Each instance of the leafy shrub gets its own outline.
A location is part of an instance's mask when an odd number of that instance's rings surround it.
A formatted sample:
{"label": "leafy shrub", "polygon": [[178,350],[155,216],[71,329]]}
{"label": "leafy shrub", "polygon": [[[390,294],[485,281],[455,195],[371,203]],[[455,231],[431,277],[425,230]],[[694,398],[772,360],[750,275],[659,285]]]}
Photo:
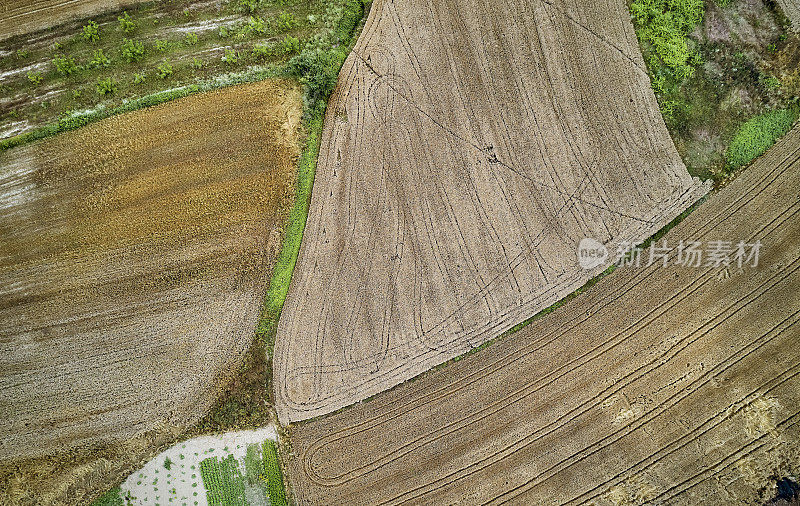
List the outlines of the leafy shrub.
{"label": "leafy shrub", "polygon": [[763,79],[763,83],[764,87],[768,90],[776,89],[781,87],[781,81],[777,77],[771,76]]}
{"label": "leafy shrub", "polygon": [[103,79],[98,79],[96,87],[98,94],[102,96],[113,94],[116,90],[117,85],[115,81],[110,77]]}
{"label": "leafy shrub", "polygon": [[228,38],[231,34],[230,30],[225,26],[220,26],[218,33],[220,38]]}
{"label": "leafy shrub", "polygon": [[143,43],[139,41],[124,38],[121,47],[121,55],[124,60],[130,63],[141,60],[145,54],[145,48]]}
{"label": "leafy shrub", "polygon": [[281,49],[283,53],[288,54],[294,53],[299,51],[300,43],[298,38],[291,36],[286,36],[281,43]]}
{"label": "leafy shrub", "polygon": [[163,62],[156,67],[157,74],[161,79],[165,79],[169,77],[173,74],[173,66],[167,62]]}
{"label": "leafy shrub", "polygon": [[197,33],[191,32],[190,33],[186,33],[185,38],[185,43],[188,45],[195,45],[198,43],[199,39]]}
{"label": "leafy shrub", "polygon": [[28,57],[30,53],[27,49],[21,48],[16,51],[16,55],[18,59],[24,59]]}
{"label": "leafy shrub", "polygon": [[98,24],[93,21],[89,21],[82,29],[82,35],[85,40],[92,42],[97,42],[100,37]]}
{"label": "leafy shrub", "polygon": [[129,34],[136,30],[137,26],[135,22],[131,19],[129,14],[125,11],[122,16],[119,16],[118,19],[120,30],[127,34]]}
{"label": "leafy shrub", "polygon": [[75,89],[72,91],[72,95],[74,99],[77,99],[81,97],[82,95],[82,91],[79,89]]}
{"label": "leafy shrub", "polygon": [[279,31],[288,31],[297,26],[297,21],[293,14],[282,10],[277,19],[277,27]]}
{"label": "leafy shrub", "polygon": [[299,77],[301,83],[305,86],[308,98],[313,102],[320,100],[324,102],[332,92],[336,84],[339,70],[345,58],[344,51],[330,50],[326,51],[318,49],[311,51],[305,51],[291,59],[287,65],[290,73]]}
{"label": "leafy shrub", "polygon": [[144,73],[137,73],[133,76],[134,78],[133,82],[137,85],[144,83],[146,80],[146,74]]}
{"label": "leafy shrub", "polygon": [[35,85],[38,85],[42,83],[43,79],[42,73],[38,72],[28,71],[27,73],[27,77],[30,82]]}
{"label": "leafy shrub", "polygon": [[93,69],[106,68],[111,65],[111,60],[104,53],[102,49],[97,49],[94,53],[92,60],[88,63],[88,67]]}
{"label": "leafy shrub", "polygon": [[260,35],[266,33],[268,29],[267,23],[263,18],[256,16],[250,16],[244,31],[245,34],[256,33]]}
{"label": "leafy shrub", "polygon": [[166,40],[156,40],[155,45],[157,51],[163,52],[167,50],[168,48],[168,44]]}
{"label": "leafy shrub", "polygon": [[252,49],[254,56],[259,57],[267,58],[273,55],[273,50],[270,45],[265,43],[266,44],[256,44]]}
{"label": "leafy shrub", "polygon": [[202,61],[198,58],[194,57],[192,62],[191,65],[193,69],[198,70],[202,69],[204,65]]}
{"label": "leafy shrub", "polygon": [[262,6],[263,0],[239,0],[238,4],[240,9],[248,13],[252,13],[256,11],[256,10]]}
{"label": "leafy shrub", "polygon": [[797,105],[790,108],[770,111],[750,119],[741,126],[728,148],[726,154],[727,167],[732,170],[748,164],[763,153],[774,144],[776,140],[789,131],[800,113]]}
{"label": "leafy shrub", "polygon": [[239,56],[238,52],[232,49],[225,49],[224,54],[222,61],[228,64],[236,64],[239,60]]}
{"label": "leafy shrub", "polygon": [[166,470],[170,470],[173,462],[167,457],[165,460],[163,465]]}
{"label": "leafy shrub", "polygon": [[64,55],[57,55],[52,61],[53,65],[59,73],[66,76],[72,74],[78,70],[78,66],[75,61],[74,57],[68,57]]}
{"label": "leafy shrub", "polygon": [[630,7],[638,37],[643,46],[649,46],[653,50],[652,58],[656,58],[673,71],[680,77],[687,78],[692,76],[694,72],[693,64],[699,60],[699,52],[689,47],[687,36],[703,18],[704,12],[704,0],[633,0]]}

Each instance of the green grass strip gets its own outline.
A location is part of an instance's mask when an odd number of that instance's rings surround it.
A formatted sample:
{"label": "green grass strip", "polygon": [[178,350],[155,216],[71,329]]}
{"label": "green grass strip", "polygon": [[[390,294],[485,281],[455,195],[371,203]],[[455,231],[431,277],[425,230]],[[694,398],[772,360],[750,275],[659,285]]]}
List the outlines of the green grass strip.
{"label": "green grass strip", "polygon": [[267,485],[270,503],[271,506],[286,506],[287,502],[284,489],[283,477],[280,465],[276,446],[273,441],[267,440],[263,444],[264,475],[267,481]]}
{"label": "green grass strip", "polygon": [[275,266],[256,333],[264,342],[268,357],[273,355],[278,321],[287,295],[299,253],[309,210],[328,98],[333,89],[342,66],[355,40],[356,29],[365,12],[363,0],[349,0],[336,31],[340,47],[326,51],[314,50],[294,58],[287,64],[288,72],[299,77],[305,88],[306,104],[306,122],[307,134],[306,145],[299,159],[296,198],[284,231],[283,245]]}
{"label": "green grass strip", "polygon": [[726,160],[729,170],[735,170],[748,164],[768,150],[777,140],[788,132],[800,114],[800,108],[796,105],[790,108],[769,111],[750,119],[741,126],[730,144],[726,153]]}

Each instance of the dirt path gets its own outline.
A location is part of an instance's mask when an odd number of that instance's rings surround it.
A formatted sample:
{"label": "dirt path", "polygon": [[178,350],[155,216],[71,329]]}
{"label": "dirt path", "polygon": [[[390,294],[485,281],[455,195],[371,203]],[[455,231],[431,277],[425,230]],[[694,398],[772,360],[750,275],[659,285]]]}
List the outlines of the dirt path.
{"label": "dirt path", "polygon": [[5,422],[0,427],[0,460],[2,464],[117,445],[143,434],[172,434],[192,425],[207,412],[222,383],[236,370],[251,342],[274,259],[280,246],[280,232],[293,195],[301,106],[300,90],[292,83],[268,82],[220,90],[109,119],[80,130],[0,154],[0,408]]}
{"label": "dirt path", "polygon": [[742,176],[665,235],[669,245],[677,246],[679,241],[760,240],[763,244],[758,267],[687,267],[674,264],[674,252],[669,266],[619,269],[566,306],[480,352],[329,417],[293,426],[291,434],[294,456],[290,475],[300,504],[584,504],[753,504],[759,493],[774,494],[774,481],[797,463],[800,444],[800,349],[795,345],[800,335],[800,218],[800,126],[795,129]]}
{"label": "dirt path", "polygon": [[277,409],[283,422],[322,415],[380,392],[492,338],[575,290],[604,267],[584,271],[577,263],[576,247],[583,237],[593,237],[614,250],[618,244],[649,237],[707,191],[689,177],[661,120],[624,2],[493,2],[473,0],[374,2],[367,25],[343,69],[328,111],[308,224],[293,281],[280,322],[275,363]]}

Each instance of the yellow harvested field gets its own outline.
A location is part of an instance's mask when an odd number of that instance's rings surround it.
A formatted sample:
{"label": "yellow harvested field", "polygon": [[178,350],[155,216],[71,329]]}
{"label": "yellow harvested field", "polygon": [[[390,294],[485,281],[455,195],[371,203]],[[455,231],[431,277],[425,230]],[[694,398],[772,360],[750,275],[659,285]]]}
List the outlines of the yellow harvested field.
{"label": "yellow harvested field", "polygon": [[581,269],[576,252],[582,238],[594,238],[612,250],[626,242],[641,242],[706,193],[709,188],[689,176],[664,126],[623,0],[518,1],[499,5],[485,0],[375,1],[355,49],[346,61],[328,109],[308,223],[291,286],[279,324],[275,360],[276,408],[283,423],[326,414],[385,390],[485,342],[569,294],[606,267],[612,258],[592,269]]}
{"label": "yellow harvested field", "polygon": [[291,426],[293,458],[289,472],[299,504],[389,505],[394,504],[595,504],[599,506],[645,504],[762,504],[775,494],[775,479],[793,471],[800,457],[800,237],[800,126],[796,128],[729,186],[709,200],[663,238],[675,248],[682,241],[761,241],[759,263],[692,267],[675,264],[675,251],[666,265],[621,268],[561,308],[483,350],[337,414]]}
{"label": "yellow harvested field", "polygon": [[[9,466],[50,455],[56,463],[59,456],[118,447],[146,434],[153,440],[180,432],[203,417],[240,364],[253,339],[263,297],[281,241],[281,230],[293,202],[302,108],[300,87],[292,82],[272,81],[223,89],[111,118],[70,133],[0,153],[0,413],[0,465]],[[117,458],[132,463],[142,456],[132,451]],[[56,476],[43,476],[44,481],[69,475],[64,469]],[[50,504],[52,497],[41,496],[38,502]]]}

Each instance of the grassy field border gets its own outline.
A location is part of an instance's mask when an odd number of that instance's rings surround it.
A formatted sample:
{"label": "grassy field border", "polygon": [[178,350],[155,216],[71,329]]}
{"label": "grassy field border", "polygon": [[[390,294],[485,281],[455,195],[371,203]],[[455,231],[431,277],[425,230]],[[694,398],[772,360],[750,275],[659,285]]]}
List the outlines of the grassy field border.
{"label": "grassy field border", "polygon": [[227,74],[195,84],[162,91],[132,100],[113,108],[99,108],[80,112],[64,117],[57,122],[14,136],[0,140],[0,151],[4,151],[12,148],[79,128],[110,117],[151,107],[200,93],[242,84],[252,83],[274,78],[285,78],[290,77],[285,65],[279,66],[255,67],[243,72]]}

